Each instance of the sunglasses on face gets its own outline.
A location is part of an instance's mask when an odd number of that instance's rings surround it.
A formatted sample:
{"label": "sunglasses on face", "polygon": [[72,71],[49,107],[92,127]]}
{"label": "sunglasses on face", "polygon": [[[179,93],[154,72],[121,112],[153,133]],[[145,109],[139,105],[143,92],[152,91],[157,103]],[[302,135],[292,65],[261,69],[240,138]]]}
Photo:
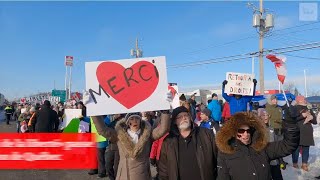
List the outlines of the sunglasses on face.
{"label": "sunglasses on face", "polygon": [[251,129],[238,129],[238,131],[236,131],[240,134],[243,134],[244,132],[248,132],[246,133],[251,134],[253,130]]}

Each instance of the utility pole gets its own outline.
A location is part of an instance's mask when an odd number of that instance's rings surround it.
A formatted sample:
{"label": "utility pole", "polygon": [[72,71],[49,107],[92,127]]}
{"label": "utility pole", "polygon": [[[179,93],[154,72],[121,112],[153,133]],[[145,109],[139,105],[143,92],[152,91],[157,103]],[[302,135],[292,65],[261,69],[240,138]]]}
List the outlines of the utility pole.
{"label": "utility pole", "polygon": [[[263,51],[263,45],[264,29],[264,25],[262,28],[260,24],[259,33],[259,74],[260,88],[260,92],[263,96],[264,94],[264,68]],[[263,0],[260,0],[260,9],[261,17],[263,17]],[[261,18],[260,21],[261,22],[264,24],[265,23],[261,21]]]}
{"label": "utility pole", "polygon": [[132,57],[139,58],[143,56],[143,52],[140,48],[139,50],[139,43],[138,38],[136,38],[135,47],[135,49],[131,49],[130,54]]}
{"label": "utility pole", "polygon": [[248,7],[250,7],[254,10],[253,21],[253,27],[257,28],[258,29],[259,37],[259,78],[260,90],[260,94],[264,95],[264,89],[265,91],[264,82],[264,63],[263,54],[264,56],[263,42],[264,36],[274,27],[273,16],[272,14],[265,14],[265,9],[263,9],[263,0],[260,0],[260,7],[259,9],[255,7],[252,3],[248,3]]}

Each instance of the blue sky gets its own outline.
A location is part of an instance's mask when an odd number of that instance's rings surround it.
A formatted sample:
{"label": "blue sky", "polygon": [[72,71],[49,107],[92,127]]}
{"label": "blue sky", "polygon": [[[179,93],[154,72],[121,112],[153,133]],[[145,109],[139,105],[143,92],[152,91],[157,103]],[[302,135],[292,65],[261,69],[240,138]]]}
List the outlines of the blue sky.
{"label": "blue sky", "polygon": [[[135,38],[139,36],[145,57],[166,56],[168,65],[173,65],[253,52],[258,51],[258,34],[252,26],[252,10],[246,7],[246,2],[233,2],[228,2],[0,2],[0,53],[1,71],[0,92],[10,99],[17,97],[27,96],[38,92],[51,91],[55,81],[56,89],[64,89],[64,77],[65,73],[64,56],[69,55],[74,56],[75,62],[73,70],[72,91],[82,91],[85,87],[85,75],[84,64],[89,61],[112,60],[130,58],[130,49],[134,47]],[[265,48],[270,49],[320,40],[320,23],[293,28],[289,28],[311,22],[299,21],[299,2],[265,2],[264,6],[272,11],[275,15],[276,24],[273,35],[265,39]],[[228,62],[178,69],[168,68],[168,82],[177,82],[181,88],[186,89],[197,87],[213,87],[221,84],[225,77],[225,73],[229,71],[245,73],[251,73],[251,59]],[[304,93],[303,78],[303,69],[307,70],[309,91],[318,91],[320,82],[320,60],[305,59],[287,56],[288,77],[286,82],[294,82],[301,92]],[[267,89],[274,89],[278,88],[274,66],[267,60],[265,60],[265,83]],[[290,55],[320,58],[320,49],[287,53]],[[222,46],[222,44],[235,40],[239,41]],[[254,64],[258,69],[258,61]]]}

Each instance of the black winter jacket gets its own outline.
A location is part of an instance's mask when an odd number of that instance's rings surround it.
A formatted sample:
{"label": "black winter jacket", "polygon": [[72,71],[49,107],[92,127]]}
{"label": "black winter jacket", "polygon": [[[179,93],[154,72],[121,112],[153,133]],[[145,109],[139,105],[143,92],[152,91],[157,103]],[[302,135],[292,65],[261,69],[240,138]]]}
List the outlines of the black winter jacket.
{"label": "black winter jacket", "polygon": [[[212,131],[208,129],[199,127],[193,127],[193,135],[192,140],[196,145],[195,150],[196,148],[196,155],[197,161],[200,171],[201,177],[199,177],[199,180],[212,180],[216,179],[217,149],[215,144],[215,140],[214,135]],[[159,180],[179,180],[178,150],[178,146],[179,132],[175,127],[164,140],[162,146],[160,158],[158,166],[159,172]]]}
{"label": "black winter jacket", "polygon": [[[249,112],[241,112],[235,114],[221,129],[217,134],[216,141],[219,150],[218,157],[218,180],[271,180],[270,166],[269,164],[271,160],[277,159],[291,154],[298,147],[299,137],[299,127],[295,124],[289,124],[285,123],[284,139],[282,141],[274,142],[268,142],[268,132],[262,121],[254,114]],[[249,145],[245,145],[235,138],[237,131],[241,125],[247,125],[255,129],[254,133],[252,135],[252,143]]]}
{"label": "black winter jacket", "polygon": [[40,110],[38,112],[37,110],[35,121],[35,132],[37,133],[56,132],[57,132],[59,124],[59,120],[58,117],[57,112],[46,106],[42,106]]}

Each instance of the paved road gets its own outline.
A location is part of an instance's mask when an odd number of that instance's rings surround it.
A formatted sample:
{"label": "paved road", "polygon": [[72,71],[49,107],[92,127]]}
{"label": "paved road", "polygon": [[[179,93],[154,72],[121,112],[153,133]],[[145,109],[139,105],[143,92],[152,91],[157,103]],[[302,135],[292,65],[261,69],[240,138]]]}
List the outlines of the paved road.
{"label": "paved road", "polygon": [[[88,170],[0,170],[0,180],[74,180],[72,179],[79,180],[90,180],[97,179],[96,175],[91,176],[87,174]],[[0,133],[7,132],[15,132],[16,130],[16,123],[13,121],[10,122],[10,126],[5,123],[4,112],[0,112]],[[153,175],[157,172],[153,166],[152,166],[151,171]],[[109,178],[105,177],[107,178],[102,178],[108,180]]]}

